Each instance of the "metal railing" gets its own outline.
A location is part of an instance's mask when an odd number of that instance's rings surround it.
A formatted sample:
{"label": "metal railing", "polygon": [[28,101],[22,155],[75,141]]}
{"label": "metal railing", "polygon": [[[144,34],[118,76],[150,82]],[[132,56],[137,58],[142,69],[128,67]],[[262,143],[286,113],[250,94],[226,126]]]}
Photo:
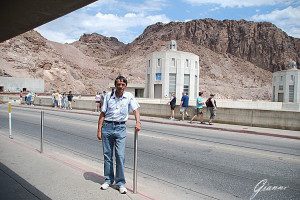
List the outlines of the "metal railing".
{"label": "metal railing", "polygon": [[[44,152],[44,141],[45,141],[50,144],[64,148],[74,152],[77,152],[72,149],[71,149],[64,146],[65,145],[60,145],[56,143],[44,138],[44,133],[45,129],[57,131],[63,133],[74,136],[78,138],[92,140],[96,141],[96,139],[92,139],[87,137],[81,136],[62,130],[57,129],[56,127],[52,127],[45,125],[45,116],[45,111],[43,110],[35,111],[36,112],[40,112],[40,123],[33,123],[31,122],[14,119],[15,123],[22,122],[28,124],[32,127],[35,126],[39,126],[40,128],[40,136],[33,136],[27,133],[22,133],[25,135],[31,136],[35,138],[37,140],[39,140],[40,146],[39,152],[42,153]],[[133,192],[137,194],[137,155],[138,147],[137,149],[138,138],[138,134],[136,131],[134,134],[134,156],[133,161],[134,159],[133,176]],[[8,126],[9,132],[9,138],[13,139],[12,124],[12,107],[11,103],[8,103],[8,108],[9,128]],[[53,114],[49,112],[46,112],[48,116],[60,117],[66,119],[85,121],[88,122],[93,123],[96,121],[90,121],[84,120],[77,118],[64,116]],[[87,156],[92,157],[81,152],[76,151],[78,152],[76,153]],[[127,168],[129,167],[124,167]]]}

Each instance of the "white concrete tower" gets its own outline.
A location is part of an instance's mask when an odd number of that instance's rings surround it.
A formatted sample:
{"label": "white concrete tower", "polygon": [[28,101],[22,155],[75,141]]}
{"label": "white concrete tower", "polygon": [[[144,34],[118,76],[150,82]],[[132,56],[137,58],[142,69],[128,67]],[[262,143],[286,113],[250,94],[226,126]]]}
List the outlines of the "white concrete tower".
{"label": "white concrete tower", "polygon": [[296,62],[292,61],[291,61],[289,65],[290,69],[286,70],[278,71],[273,73],[272,86],[272,101],[279,102],[283,102],[287,103],[290,102],[296,103],[300,103],[300,71],[296,66]]}
{"label": "white concrete tower", "polygon": [[169,42],[167,51],[162,51],[150,53],[147,57],[147,67],[146,90],[146,97],[151,98],[161,98],[170,97],[173,92],[175,93],[177,98],[181,99],[182,92],[187,92],[191,100],[198,96],[199,88],[199,56],[189,52],[177,51],[177,44],[175,40]]}

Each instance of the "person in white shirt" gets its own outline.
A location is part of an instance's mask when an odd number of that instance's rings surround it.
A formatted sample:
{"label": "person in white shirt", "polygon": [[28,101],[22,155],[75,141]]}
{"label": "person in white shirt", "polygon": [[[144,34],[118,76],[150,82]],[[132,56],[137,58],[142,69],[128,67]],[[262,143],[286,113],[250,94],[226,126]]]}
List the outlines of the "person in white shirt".
{"label": "person in white shirt", "polygon": [[[102,110],[99,117],[98,124],[97,138],[102,141],[103,150],[104,158],[104,172],[105,182],[101,185],[101,189],[106,190],[111,185],[115,182],[121,194],[126,194],[127,190],[125,186],[126,181],[125,180],[124,171],[125,153],[126,127],[126,123],[130,111],[133,111],[136,120],[135,129],[136,132],[140,131],[141,129],[140,115],[138,109],[140,107],[133,95],[128,92],[124,92],[127,86],[127,82],[126,78],[122,76],[118,76],[115,80],[115,91],[107,94],[104,99]],[[116,174],[114,174],[113,166],[113,153],[115,149],[116,169]]]}
{"label": "person in white shirt", "polygon": [[96,108],[96,112],[100,112],[101,107],[100,106],[101,99],[101,95],[98,91],[95,97]]}

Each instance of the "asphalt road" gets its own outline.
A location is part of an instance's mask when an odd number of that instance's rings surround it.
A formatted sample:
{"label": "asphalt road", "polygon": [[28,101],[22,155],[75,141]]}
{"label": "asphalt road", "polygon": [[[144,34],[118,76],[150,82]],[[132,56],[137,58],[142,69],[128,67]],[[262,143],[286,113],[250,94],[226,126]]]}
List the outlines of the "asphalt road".
{"label": "asphalt road", "polygon": [[[139,136],[139,149],[138,153],[139,173],[143,175],[184,189],[199,196],[214,199],[248,199],[257,192],[253,199],[273,200],[278,199],[300,199],[300,142],[297,140],[264,136],[196,128],[191,128],[143,122],[141,132]],[[70,113],[66,112],[45,111],[45,119],[44,136],[47,144],[61,148],[98,161],[103,163],[101,143],[96,140],[97,116]],[[16,107],[13,114],[13,134],[35,139],[40,138],[40,112]],[[126,168],[133,169],[133,128],[134,122],[128,120],[128,134],[126,148]],[[0,109],[0,129],[7,129],[8,125],[7,108],[1,104]]]}

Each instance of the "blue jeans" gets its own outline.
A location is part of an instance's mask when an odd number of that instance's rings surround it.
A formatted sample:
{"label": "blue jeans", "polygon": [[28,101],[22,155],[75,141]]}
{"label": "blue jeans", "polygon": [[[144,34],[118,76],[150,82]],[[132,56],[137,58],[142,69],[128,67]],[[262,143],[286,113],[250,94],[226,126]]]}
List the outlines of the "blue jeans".
{"label": "blue jeans", "polygon": [[[126,124],[120,124],[116,125],[112,123],[108,123],[104,122],[103,124],[102,131],[102,142],[104,158],[104,172],[105,182],[109,184],[113,184],[114,180],[118,187],[125,185],[126,181],[125,180],[124,172],[125,154],[126,131]],[[115,149],[116,169],[116,174],[114,177],[113,162],[113,152]]]}

